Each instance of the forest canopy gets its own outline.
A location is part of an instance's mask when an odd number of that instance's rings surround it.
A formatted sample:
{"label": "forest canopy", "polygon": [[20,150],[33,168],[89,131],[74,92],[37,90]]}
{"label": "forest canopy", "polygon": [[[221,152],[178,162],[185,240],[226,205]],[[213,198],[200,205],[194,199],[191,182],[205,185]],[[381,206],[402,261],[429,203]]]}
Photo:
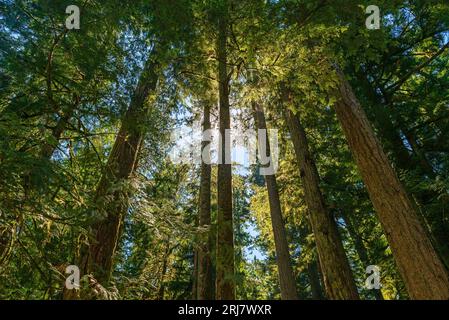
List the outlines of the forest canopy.
{"label": "forest canopy", "polygon": [[449,299],[449,2],[433,0],[144,0],[0,0],[0,299],[64,300],[298,300],[348,300]]}

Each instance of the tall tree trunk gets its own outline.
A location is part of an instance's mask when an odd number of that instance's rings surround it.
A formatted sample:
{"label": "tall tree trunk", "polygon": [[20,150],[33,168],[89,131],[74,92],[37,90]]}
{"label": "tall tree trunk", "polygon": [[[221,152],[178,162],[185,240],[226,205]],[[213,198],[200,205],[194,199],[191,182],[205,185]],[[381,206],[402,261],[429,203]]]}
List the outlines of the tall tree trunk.
{"label": "tall tree trunk", "polygon": [[202,153],[201,173],[200,182],[200,197],[199,220],[199,224],[200,228],[207,228],[207,232],[201,236],[201,242],[198,251],[198,269],[197,292],[197,299],[202,300],[210,300],[214,298],[213,285],[212,270],[211,249],[213,238],[211,227],[211,183],[210,140],[209,130],[211,129],[210,116],[210,106],[205,101],[203,117],[203,130],[204,140],[201,147]]}
{"label": "tall tree trunk", "polygon": [[164,256],[163,261],[160,278],[159,281],[159,288],[157,296],[157,300],[164,300],[165,290],[165,278],[167,271],[169,258],[173,249],[174,248],[170,248],[170,242],[167,242],[167,244]]}
{"label": "tall tree trunk", "polygon": [[[354,224],[353,219],[342,210],[340,213],[341,218],[345,221],[346,228],[351,238],[353,239],[355,248],[361,262],[364,270],[368,266],[374,264],[370,262],[367,250],[363,242],[362,238],[359,234]],[[372,289],[373,295],[376,300],[384,300],[382,293],[380,289]]]}
{"label": "tall tree trunk", "polygon": [[[386,106],[391,105],[391,97],[385,93],[385,89],[381,88],[374,88],[362,71],[356,72],[359,83],[363,85],[365,93],[369,99],[372,105],[367,111],[374,115],[373,120],[381,142],[386,144],[394,156],[396,168],[406,171],[416,171],[421,175],[434,180],[436,175],[425,155],[421,150],[413,134],[403,127],[403,122],[398,115],[396,119],[392,119],[393,112]],[[444,219],[444,210],[436,210],[435,214],[437,219],[430,219],[425,213],[425,209],[433,200],[437,196],[435,192],[431,190],[412,190],[411,193],[418,205],[424,209],[418,211],[419,216],[422,220],[426,228],[431,233],[431,240],[445,265],[446,269],[449,269],[449,231],[447,225],[442,222]],[[412,153],[411,154],[405,146],[403,140],[405,140]],[[398,123],[395,127],[393,120]],[[441,203],[442,208],[445,203]],[[402,131],[403,136],[399,135]]]}
{"label": "tall tree trunk", "polygon": [[307,268],[307,272],[309,279],[309,281],[311,288],[312,295],[312,299],[317,300],[323,300],[324,298],[322,289],[320,281],[320,278],[318,270],[318,265],[316,260],[314,260],[308,264]]}
{"label": "tall tree trunk", "polygon": [[126,183],[136,171],[139,152],[144,134],[143,122],[146,118],[150,107],[148,99],[150,95],[156,88],[158,78],[157,73],[158,63],[151,56],[145,66],[134,93],[111,152],[104,172],[97,187],[94,200],[98,211],[95,222],[91,225],[93,240],[82,258],[81,268],[84,274],[92,273],[95,278],[105,287],[108,283],[112,274],[114,256],[122,229],[124,217],[128,208],[128,201],[129,191],[126,186],[117,188],[118,184]]}
{"label": "tall tree trunk", "polygon": [[198,279],[199,275],[198,266],[198,253],[199,249],[195,249],[194,251],[193,262],[193,274],[192,293],[192,300],[198,300]]}
{"label": "tall tree trunk", "polygon": [[[316,242],[313,253],[314,257],[312,261],[307,265],[307,272],[309,279],[309,283],[311,287],[312,299],[317,300],[326,300],[325,294],[323,290],[323,286],[324,280],[322,276],[321,265],[320,267],[319,259],[316,253]],[[309,218],[304,228],[304,239],[311,234],[310,227],[310,220]]]}
{"label": "tall tree trunk", "polygon": [[[324,281],[323,271],[319,258],[318,254],[316,257],[316,262],[318,273],[320,280],[321,285],[322,287],[325,282]],[[324,297],[324,299],[328,299],[326,295],[326,291],[324,289],[324,293],[322,290]]]}
{"label": "tall tree trunk", "polygon": [[[266,183],[269,199],[271,219],[274,238],[278,271],[281,293],[281,298],[284,300],[296,300],[298,299],[296,287],[296,282],[291,263],[291,260],[282,213],[276,178],[274,174],[264,176]],[[266,130],[267,128],[263,107],[259,103],[254,103],[253,107],[255,114],[256,125],[259,130]],[[270,147],[267,134],[265,134],[266,146],[259,148],[259,150],[263,150],[267,154],[262,156],[272,159]]]}
{"label": "tall tree trunk", "polygon": [[294,115],[291,110],[286,110],[287,123],[290,130],[298,163],[300,167],[300,176],[304,185],[305,199],[309,212],[310,221],[316,244],[318,256],[320,261],[327,299],[359,299],[357,289],[353,277],[334,218],[330,214],[325,204],[319,185],[319,175],[312,155],[310,152],[306,135],[298,116]]}
{"label": "tall tree trunk", "polygon": [[419,221],[416,210],[405,191],[389,162],[372,129],[364,112],[342,72],[337,68],[340,83],[338,89],[338,101],[335,106],[337,115],[347,139],[349,145],[384,230],[397,265],[405,283],[408,293],[412,299],[449,299],[449,279],[444,266],[437,255],[425,230]]}
{"label": "tall tree trunk", "polygon": [[220,300],[235,300],[234,252],[233,235],[232,185],[232,175],[230,141],[229,133],[230,125],[229,90],[229,80],[227,72],[227,51],[228,25],[227,1],[223,1],[224,3],[222,13],[219,18],[218,25],[218,36],[217,47],[218,65],[220,120],[219,123],[219,129],[221,138],[219,152],[218,176],[217,209],[217,243],[216,274],[216,298]]}

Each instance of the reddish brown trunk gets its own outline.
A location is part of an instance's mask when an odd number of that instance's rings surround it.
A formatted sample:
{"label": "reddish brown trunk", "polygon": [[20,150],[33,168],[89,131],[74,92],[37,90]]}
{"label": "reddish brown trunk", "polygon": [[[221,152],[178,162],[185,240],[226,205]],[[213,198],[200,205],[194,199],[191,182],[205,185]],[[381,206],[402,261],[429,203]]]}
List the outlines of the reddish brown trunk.
{"label": "reddish brown trunk", "polygon": [[82,259],[82,269],[84,274],[92,273],[97,280],[104,286],[108,284],[113,268],[113,260],[121,233],[124,217],[128,208],[128,201],[129,191],[121,187],[117,188],[117,184],[126,183],[136,171],[138,156],[144,134],[142,123],[146,118],[148,98],[151,92],[155,90],[157,82],[157,63],[150,58],[146,65],[133,96],[128,110],[124,117],[121,127],[109,157],[105,171],[100,181],[95,195],[96,209],[96,220],[91,226],[93,241]]}
{"label": "reddish brown trunk", "polygon": [[449,278],[443,265],[436,253],[423,227],[420,223],[415,209],[389,162],[372,129],[365,114],[341,70],[337,70],[340,81],[337,94],[339,99],[336,105],[337,116],[342,126],[351,150],[384,230],[392,251],[395,261],[402,276],[411,299],[449,299]]}

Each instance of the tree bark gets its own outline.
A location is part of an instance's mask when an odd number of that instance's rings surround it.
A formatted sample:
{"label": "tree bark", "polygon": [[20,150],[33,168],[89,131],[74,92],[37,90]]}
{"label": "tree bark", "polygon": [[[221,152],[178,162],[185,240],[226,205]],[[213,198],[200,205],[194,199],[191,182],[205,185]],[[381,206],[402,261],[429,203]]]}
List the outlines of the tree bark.
{"label": "tree bark", "polygon": [[128,201],[129,191],[127,187],[117,186],[128,181],[136,171],[139,153],[145,131],[143,123],[149,110],[147,101],[150,95],[156,88],[158,78],[157,73],[158,63],[151,56],[145,66],[134,93],[111,152],[104,172],[97,187],[94,199],[97,211],[96,219],[91,226],[93,241],[82,258],[81,268],[84,274],[92,274],[99,283],[106,287],[110,279],[113,267],[113,260],[122,229],[124,217],[128,208]]}
{"label": "tree bark", "polygon": [[[382,143],[387,146],[394,156],[395,164],[396,168],[406,171],[412,171],[417,172],[422,176],[427,177],[434,180],[436,175],[432,167],[426,158],[425,153],[420,149],[412,132],[403,127],[403,122],[399,115],[396,115],[396,119],[391,118],[395,113],[386,107],[392,103],[390,96],[386,93],[384,88],[374,88],[372,84],[368,81],[366,75],[361,71],[357,73],[357,80],[363,85],[365,93],[373,105],[367,111],[373,114],[374,125]],[[444,210],[435,210],[436,219],[432,219],[419,209],[418,214],[431,236],[431,240],[440,257],[445,265],[446,269],[449,269],[449,231],[447,225],[443,222],[444,218]],[[436,196],[435,192],[428,190],[411,191],[412,195],[420,207],[427,207],[433,200]],[[411,150],[411,152],[406,148],[403,139]],[[404,133],[401,139],[400,132]],[[396,126],[392,123],[395,119]],[[441,203],[442,208],[445,203]]]}
{"label": "tree bark", "polygon": [[218,61],[219,97],[220,114],[219,129],[221,138],[219,152],[218,176],[217,209],[217,237],[216,278],[216,298],[219,300],[235,300],[234,252],[233,233],[232,187],[232,170],[230,158],[231,156],[230,143],[225,143],[230,141],[230,137],[227,136],[230,128],[229,87],[229,78],[227,72],[227,44],[228,32],[227,1],[224,1],[223,12],[219,18],[218,25],[217,53]]}
{"label": "tree bark", "polygon": [[[321,266],[320,265],[318,256],[316,254],[316,242],[313,253],[314,257],[312,261],[307,265],[307,272],[309,280],[309,283],[311,287],[312,299],[317,300],[324,300],[326,299],[322,284],[325,282],[322,276]],[[308,219],[304,228],[304,239],[311,234],[310,227],[310,219]]]}
{"label": "tree bark", "polygon": [[320,261],[327,299],[359,299],[357,289],[353,277],[334,218],[330,214],[325,204],[319,185],[319,175],[313,157],[310,152],[306,135],[298,116],[293,114],[292,110],[286,110],[287,123],[290,130],[298,163],[300,167],[300,176],[304,185],[305,199],[309,212],[310,221],[316,244],[318,256]]}
{"label": "tree bark", "polygon": [[[264,176],[266,183],[268,193],[272,226],[274,237],[276,256],[281,293],[281,298],[284,300],[298,300],[296,285],[296,282],[291,263],[291,260],[282,213],[276,178],[274,174]],[[258,103],[254,103],[253,106],[257,128],[260,130],[266,130],[267,128],[263,107]],[[265,148],[259,148],[266,150],[266,155],[262,155],[271,159],[271,152],[267,133],[266,135],[266,144]]]}
{"label": "tree bark", "polygon": [[341,71],[337,67],[337,72],[339,79],[339,84],[337,92],[338,100],[335,106],[336,112],[359,170],[364,181],[389,243],[398,268],[402,276],[411,299],[449,299],[449,279],[443,264],[437,255],[425,230],[420,223],[415,209],[388,160],[373,131],[371,126],[352,89]]}
{"label": "tree bark", "polygon": [[[197,299],[202,300],[209,300],[214,299],[212,270],[211,249],[213,238],[211,227],[211,175],[210,152],[210,141],[202,141],[202,161],[201,166],[200,189],[199,228],[206,228],[207,232],[201,236],[200,245],[198,249],[198,269],[197,292]],[[204,106],[203,121],[203,134],[205,135],[211,129],[210,116],[210,107],[206,101]],[[208,133],[206,138],[210,140],[210,136]]]}

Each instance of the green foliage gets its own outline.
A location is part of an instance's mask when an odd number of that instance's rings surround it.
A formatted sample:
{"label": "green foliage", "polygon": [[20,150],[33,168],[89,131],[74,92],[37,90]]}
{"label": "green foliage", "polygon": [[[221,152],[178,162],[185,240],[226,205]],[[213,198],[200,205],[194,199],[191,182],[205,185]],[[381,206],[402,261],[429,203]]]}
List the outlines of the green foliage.
{"label": "green foliage", "polygon": [[[216,44],[218,32],[217,21],[227,12],[231,32],[227,41],[231,104],[234,111],[233,125],[253,129],[251,102],[264,103],[269,127],[279,129],[280,163],[277,179],[299,298],[312,299],[310,266],[317,260],[314,238],[309,226],[302,182],[283,115],[287,108],[300,113],[318,169],[325,201],[335,219],[362,299],[374,299],[373,291],[364,288],[367,263],[380,266],[382,274],[382,294],[385,299],[407,299],[407,294],[396,267],[388,244],[333,110],[335,79],[332,64],[339,64],[345,72],[401,180],[419,208],[420,218],[429,231],[442,259],[449,266],[449,224],[447,210],[449,199],[449,58],[447,45],[449,38],[449,5],[444,1],[375,1],[381,9],[382,25],[378,31],[365,28],[365,8],[371,1],[309,1],[305,0],[253,1],[222,0],[78,1],[81,11],[81,29],[68,31],[64,26],[66,1],[34,0],[2,0],[0,9],[0,299],[62,299],[65,267],[79,260],[83,246],[91,241],[91,222],[107,215],[94,201],[96,189],[147,57],[153,53],[160,62],[161,77],[156,91],[146,102],[148,113],[129,127],[146,132],[138,160],[138,169],[132,178],[112,185],[111,189],[124,191],[123,203],[129,204],[116,256],[111,286],[100,289],[105,299],[191,299],[194,278],[194,253],[205,230],[197,228],[199,177],[197,165],[171,163],[168,154],[171,146],[170,132],[174,127],[200,118],[204,102],[211,106],[213,126],[217,121],[218,90]],[[280,299],[280,294],[273,237],[265,182],[255,166],[235,170],[233,178],[234,229],[237,294],[238,299]],[[216,169],[214,165],[212,176],[212,233],[216,222]],[[290,105],[282,102],[282,90],[287,84],[294,96]]]}

